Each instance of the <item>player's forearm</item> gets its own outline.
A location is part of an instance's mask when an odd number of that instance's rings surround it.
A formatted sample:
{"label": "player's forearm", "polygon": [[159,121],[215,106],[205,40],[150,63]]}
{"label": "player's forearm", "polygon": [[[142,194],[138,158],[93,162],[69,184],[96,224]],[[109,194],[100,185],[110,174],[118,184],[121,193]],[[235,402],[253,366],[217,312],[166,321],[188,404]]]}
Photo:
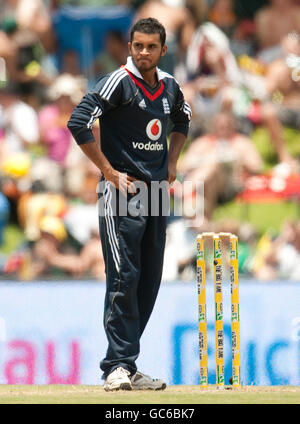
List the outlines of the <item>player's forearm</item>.
{"label": "player's forearm", "polygon": [[180,154],[182,150],[186,140],[186,136],[184,134],[177,132],[173,132],[170,136],[170,142],[169,147],[168,160],[169,164],[176,165]]}
{"label": "player's forearm", "polygon": [[177,173],[177,162],[181,151],[184,145],[186,138],[184,134],[176,132],[172,132],[170,136],[170,141],[168,157],[168,180],[169,184],[171,184],[175,181]]}
{"label": "player's forearm", "polygon": [[111,165],[103,153],[99,145],[99,144],[94,141],[84,144],[80,144],[79,146],[83,152],[98,168],[101,172],[105,175],[107,172],[112,170],[112,166]]}
{"label": "player's forearm", "polygon": [[87,96],[85,96],[79,106],[73,112],[67,126],[74,138],[76,142],[84,153],[98,168],[104,175],[109,172],[112,172],[113,169],[109,162],[103,153],[101,149],[101,145],[98,141],[96,142],[93,132],[91,119],[95,120],[97,115],[93,116],[86,113],[85,109],[89,107],[93,108],[95,104],[90,101],[91,99]]}

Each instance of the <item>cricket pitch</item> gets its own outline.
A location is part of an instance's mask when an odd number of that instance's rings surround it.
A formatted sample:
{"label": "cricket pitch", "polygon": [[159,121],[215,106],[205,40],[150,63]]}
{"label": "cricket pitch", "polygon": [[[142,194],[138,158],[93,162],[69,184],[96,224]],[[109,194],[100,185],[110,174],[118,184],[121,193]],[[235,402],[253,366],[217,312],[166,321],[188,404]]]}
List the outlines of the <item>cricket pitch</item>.
{"label": "cricket pitch", "polygon": [[198,386],[168,386],[166,390],[154,392],[152,391],[129,391],[107,392],[100,386],[68,385],[0,385],[0,404],[300,404],[300,386],[244,386],[239,389],[217,391],[216,386],[211,386],[206,389],[202,389]]}

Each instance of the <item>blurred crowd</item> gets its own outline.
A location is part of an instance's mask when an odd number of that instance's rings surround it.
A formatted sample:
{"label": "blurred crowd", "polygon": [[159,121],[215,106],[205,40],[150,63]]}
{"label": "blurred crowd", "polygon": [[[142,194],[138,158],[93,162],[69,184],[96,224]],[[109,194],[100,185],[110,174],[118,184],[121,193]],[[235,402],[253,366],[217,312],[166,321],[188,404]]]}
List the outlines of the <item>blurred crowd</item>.
{"label": "blurred crowd", "polygon": [[[262,0],[254,2],[256,7],[245,0],[8,0],[0,3],[0,277],[23,280],[69,278],[105,280],[105,273],[97,222],[97,186],[101,173],[80,151],[65,125],[75,105],[100,76],[112,71],[126,62],[128,29],[138,18],[155,17],[166,27],[168,52],[159,66],[176,77],[193,112],[189,137],[178,166],[178,181],[204,181],[204,207],[202,212],[180,218],[170,217],[167,233],[167,241],[163,280],[190,280],[195,278],[195,235],[200,231],[229,231],[239,236],[240,270],[242,275],[266,281],[280,279],[297,280],[300,255],[300,221],[283,222],[279,235],[269,230],[261,234],[248,222],[239,222],[228,217],[218,222],[213,217],[218,206],[237,200],[242,201],[245,190],[259,177],[277,177],[277,195],[280,184],[286,186],[291,179],[300,177],[300,0]],[[263,148],[259,149],[252,135],[263,128]],[[85,23],[75,36],[69,28],[80,23],[80,16]],[[86,30],[93,27],[106,29],[100,36]],[[98,140],[99,123],[92,128]],[[193,196],[183,199],[187,207]],[[300,185],[293,192],[294,198],[300,190]],[[286,137],[288,128],[293,137]]]}

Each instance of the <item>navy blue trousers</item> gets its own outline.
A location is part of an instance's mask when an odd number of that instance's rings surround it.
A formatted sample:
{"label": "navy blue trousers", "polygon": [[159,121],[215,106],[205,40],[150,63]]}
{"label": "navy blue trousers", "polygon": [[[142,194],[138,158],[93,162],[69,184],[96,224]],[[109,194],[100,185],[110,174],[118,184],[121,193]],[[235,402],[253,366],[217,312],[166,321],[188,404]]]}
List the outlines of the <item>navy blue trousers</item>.
{"label": "navy blue trousers", "polygon": [[[122,217],[118,207],[120,193],[112,188],[111,184],[104,180],[105,188],[98,196],[101,203],[99,214],[100,235],[105,263],[106,281],[106,291],[104,309],[104,326],[108,342],[106,357],[101,361],[100,366],[104,378],[115,369],[120,366],[128,370],[132,375],[137,371],[136,360],[140,352],[140,339],[152,312],[160,286],[162,273],[166,231],[166,218],[160,210],[158,216],[150,216],[151,202],[150,196],[146,205],[139,204],[139,213],[135,216],[127,215]],[[148,217],[144,212],[148,205]],[[133,196],[129,195],[127,204]],[[112,193],[116,193],[115,200]]]}

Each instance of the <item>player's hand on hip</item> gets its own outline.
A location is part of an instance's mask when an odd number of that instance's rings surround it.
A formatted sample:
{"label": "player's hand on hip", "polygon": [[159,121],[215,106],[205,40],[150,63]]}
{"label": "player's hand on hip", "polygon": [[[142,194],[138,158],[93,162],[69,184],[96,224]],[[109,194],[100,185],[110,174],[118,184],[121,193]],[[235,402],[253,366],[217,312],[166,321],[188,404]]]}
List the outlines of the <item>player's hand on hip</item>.
{"label": "player's hand on hip", "polygon": [[136,193],[136,188],[134,184],[132,183],[137,180],[130,176],[125,173],[122,173],[114,169],[110,170],[104,174],[105,179],[110,182],[119,190],[126,196],[127,192],[130,193]]}
{"label": "player's hand on hip", "polygon": [[177,174],[177,170],[176,165],[173,165],[169,164],[168,167],[168,180],[169,184],[172,184],[176,179]]}

